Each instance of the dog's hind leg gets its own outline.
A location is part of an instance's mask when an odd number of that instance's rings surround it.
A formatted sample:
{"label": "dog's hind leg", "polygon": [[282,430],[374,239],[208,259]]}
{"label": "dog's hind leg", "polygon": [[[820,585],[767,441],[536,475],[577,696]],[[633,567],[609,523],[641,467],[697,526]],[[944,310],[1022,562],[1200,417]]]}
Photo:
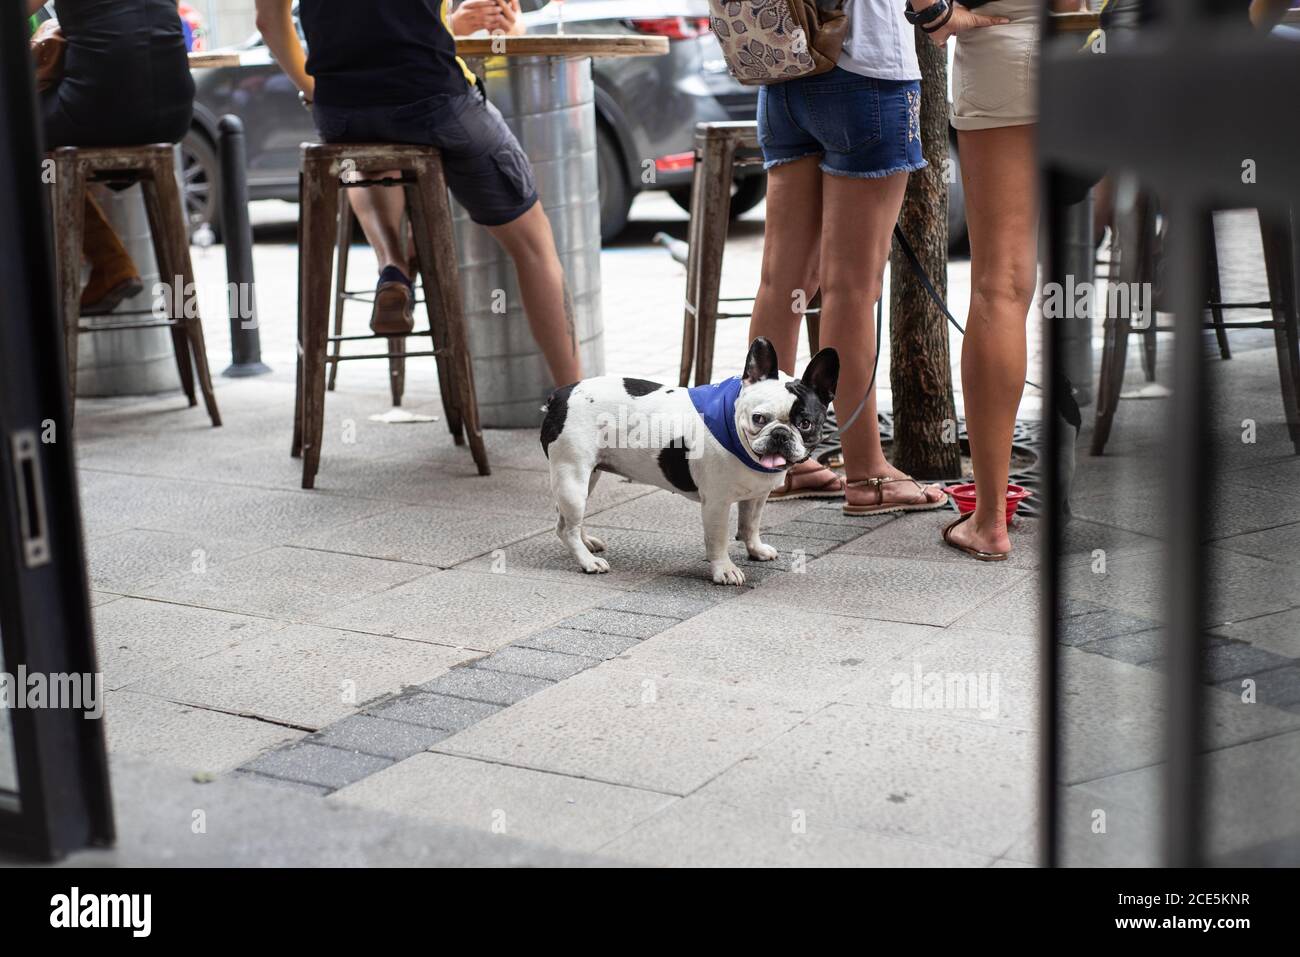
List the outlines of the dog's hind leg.
{"label": "dog's hind leg", "polygon": [[[589,550],[594,553],[604,552],[606,547],[602,540],[596,538],[588,534],[584,527],[581,532],[583,541]],[[587,500],[589,504],[592,494],[602,474],[600,470],[593,470],[588,483]]]}
{"label": "dog's hind leg", "polygon": [[609,572],[609,562],[592,554],[582,528],[588,491],[593,472],[591,468],[572,463],[561,463],[551,458],[551,479],[553,496],[559,516],[556,529],[557,535],[570,551],[584,572],[592,575]]}

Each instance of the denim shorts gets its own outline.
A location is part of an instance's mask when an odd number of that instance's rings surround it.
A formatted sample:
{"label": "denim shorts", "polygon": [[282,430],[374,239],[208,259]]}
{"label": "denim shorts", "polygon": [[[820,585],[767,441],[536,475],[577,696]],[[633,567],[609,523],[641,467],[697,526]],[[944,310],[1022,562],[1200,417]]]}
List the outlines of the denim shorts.
{"label": "denim shorts", "polygon": [[767,169],[813,155],[822,155],[821,169],[830,174],[860,178],[877,178],[924,168],[920,126],[920,81],[896,81],[866,77],[837,67],[826,73],[760,87],[758,105],[758,136]]}
{"label": "denim shorts", "polygon": [[326,143],[371,142],[428,145],[438,148],[442,154],[444,173],[451,193],[474,222],[487,226],[507,225],[529,210],[538,200],[531,163],[497,108],[486,100],[481,88],[475,85],[462,94],[443,94],[398,107],[333,107],[317,102],[312,111],[320,137]]}

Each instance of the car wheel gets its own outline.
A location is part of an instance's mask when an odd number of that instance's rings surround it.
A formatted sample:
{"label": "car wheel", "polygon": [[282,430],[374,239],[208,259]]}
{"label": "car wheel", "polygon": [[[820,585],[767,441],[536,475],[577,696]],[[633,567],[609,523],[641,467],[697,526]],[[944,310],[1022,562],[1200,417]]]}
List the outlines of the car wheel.
{"label": "car wheel", "polygon": [[964,191],[957,145],[954,139],[950,144],[950,155],[953,181],[949,183],[948,216],[948,237],[950,253],[965,253],[968,249],[968,232],[964,202]]}
{"label": "car wheel", "polygon": [[216,151],[205,136],[196,130],[191,130],[181,142],[181,175],[186,218],[191,237],[202,224],[208,224],[215,235],[220,233],[220,163]]}
{"label": "car wheel", "polygon": [[[735,180],[733,184],[730,212],[731,218],[735,219],[756,207],[766,197],[767,185],[767,178],[765,174],[751,176]],[[688,185],[668,189],[670,197],[685,211],[690,213],[692,187]]]}
{"label": "car wheel", "polygon": [[621,154],[612,134],[605,126],[599,124],[597,132],[597,152],[598,186],[600,202],[600,222],[602,242],[608,242],[620,234],[626,226],[633,196],[622,168]]}

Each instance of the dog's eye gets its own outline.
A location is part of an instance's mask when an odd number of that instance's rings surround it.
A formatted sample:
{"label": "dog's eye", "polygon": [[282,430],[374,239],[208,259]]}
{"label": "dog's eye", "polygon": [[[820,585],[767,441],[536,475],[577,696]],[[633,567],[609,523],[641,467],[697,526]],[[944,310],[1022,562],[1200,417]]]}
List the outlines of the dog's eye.
{"label": "dog's eye", "polygon": [[809,419],[805,418],[798,422],[797,427],[801,432],[805,432],[810,431],[813,427],[813,422]]}
{"label": "dog's eye", "polygon": [[755,413],[752,417],[752,421],[755,426],[760,428],[766,425],[768,421],[768,417],[760,413]]}

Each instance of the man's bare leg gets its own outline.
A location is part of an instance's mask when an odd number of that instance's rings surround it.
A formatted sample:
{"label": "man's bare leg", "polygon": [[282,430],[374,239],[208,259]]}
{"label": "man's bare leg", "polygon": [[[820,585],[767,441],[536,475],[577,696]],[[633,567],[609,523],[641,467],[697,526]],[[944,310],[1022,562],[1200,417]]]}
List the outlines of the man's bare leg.
{"label": "man's bare leg", "polygon": [[[405,201],[402,187],[380,187],[356,188],[346,191],[356,217],[376,255],[380,273],[386,266],[395,266],[410,278],[411,265],[407,256],[407,242],[402,229]],[[397,171],[372,174],[373,178],[396,178],[401,174]]]}
{"label": "man's bare leg", "polygon": [[556,385],[565,385],[582,379],[574,308],[555,245],[551,226],[539,201],[525,213],[506,225],[487,228],[489,232],[511,257],[515,265],[524,307],[533,335],[542,351]]}

